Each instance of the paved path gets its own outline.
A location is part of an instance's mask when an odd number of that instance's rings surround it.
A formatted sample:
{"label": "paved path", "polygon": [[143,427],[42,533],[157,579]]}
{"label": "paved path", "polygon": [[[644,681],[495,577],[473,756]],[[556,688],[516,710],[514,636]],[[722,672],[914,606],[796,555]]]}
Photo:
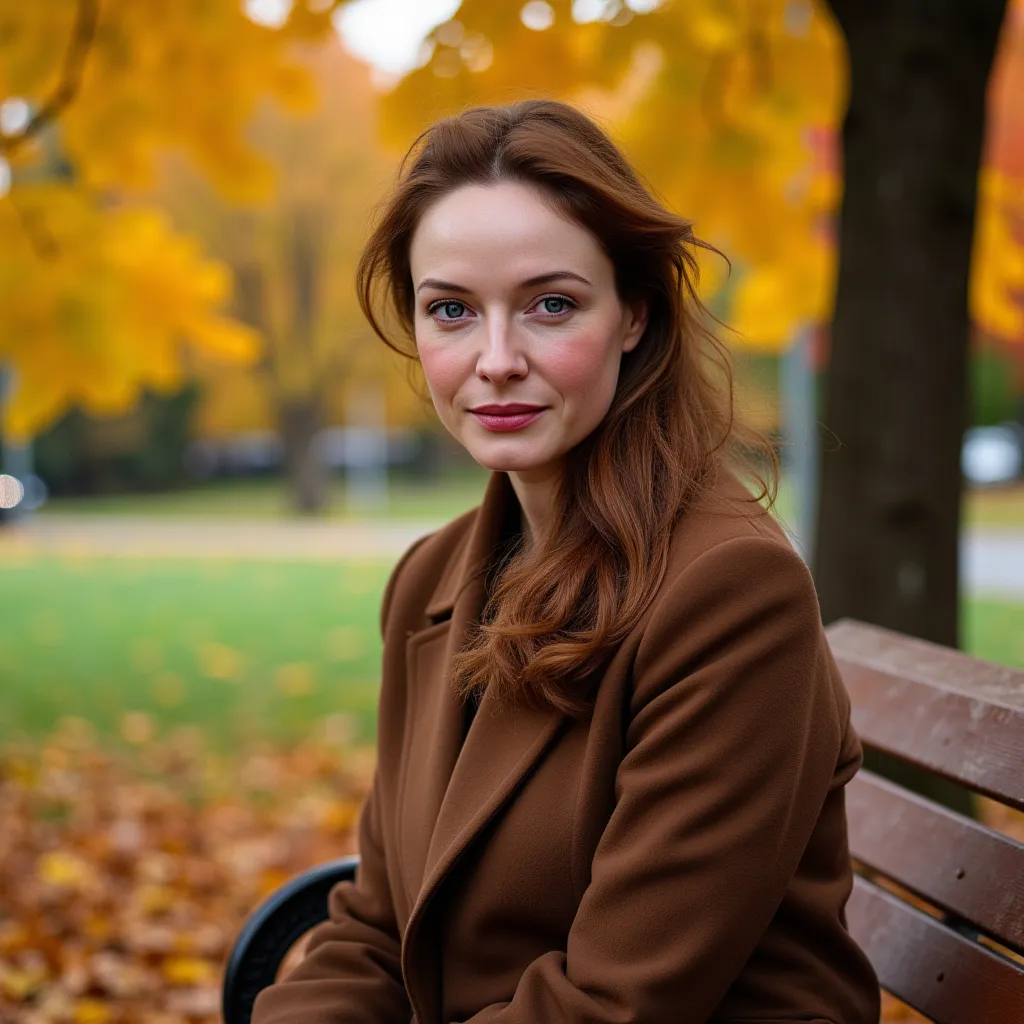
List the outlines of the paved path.
{"label": "paved path", "polygon": [[[346,558],[393,559],[400,555],[416,538],[444,524],[440,521],[357,523],[322,521],[241,520],[218,518],[160,519],[151,517],[50,515],[37,517],[27,523],[0,530],[0,556],[22,553],[49,553],[76,556],[102,555],[156,557],[269,558],[332,560]],[[961,565],[966,592],[1024,599],[1024,529],[992,529],[965,534],[961,549]]]}
{"label": "paved path", "polygon": [[0,555],[9,550],[72,555],[107,555],[137,557],[202,557],[336,560],[343,558],[391,559],[400,555],[415,539],[443,523],[413,522],[349,523],[333,521],[246,520],[209,517],[163,519],[147,516],[66,516],[56,515],[40,516],[0,532]]}
{"label": "paved path", "polygon": [[993,530],[968,533],[961,542],[961,572],[965,591],[969,593],[1024,598],[1024,530]]}

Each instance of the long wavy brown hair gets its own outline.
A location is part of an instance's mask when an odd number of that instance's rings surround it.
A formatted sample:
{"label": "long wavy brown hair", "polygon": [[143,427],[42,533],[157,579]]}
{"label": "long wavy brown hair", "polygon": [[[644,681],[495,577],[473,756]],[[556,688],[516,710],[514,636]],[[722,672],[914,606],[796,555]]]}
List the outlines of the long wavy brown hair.
{"label": "long wavy brown hair", "polygon": [[[580,110],[553,100],[529,100],[502,106],[473,108],[436,122],[413,143],[358,263],[357,290],[362,308],[373,329],[392,349],[417,361],[414,336],[414,289],[408,256],[414,231],[428,206],[462,185],[513,181],[539,189],[558,211],[590,231],[613,262],[620,299],[647,301],[650,319],[638,346],[622,356],[617,388],[609,411],[596,429],[568,453],[548,532],[527,550],[520,543],[495,555],[488,602],[465,647],[454,657],[452,685],[460,700],[492,686],[500,699],[521,699],[533,706],[554,706],[576,718],[587,715],[593,700],[587,684],[641,617],[664,577],[675,521],[704,494],[719,467],[726,461],[761,484],[750,500],[760,509],[774,503],[779,465],[771,442],[735,419],[731,360],[697,294],[698,249],[719,252],[693,235],[691,223],[659,204],[609,137]],[[390,327],[404,335],[412,349],[395,344]]]}

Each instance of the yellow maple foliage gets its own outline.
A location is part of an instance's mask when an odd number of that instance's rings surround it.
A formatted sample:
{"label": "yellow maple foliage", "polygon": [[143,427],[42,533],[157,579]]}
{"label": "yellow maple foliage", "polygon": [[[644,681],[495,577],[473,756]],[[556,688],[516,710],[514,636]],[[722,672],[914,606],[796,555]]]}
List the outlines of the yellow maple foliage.
{"label": "yellow maple foliage", "polygon": [[[8,358],[16,368],[18,386],[5,409],[5,431],[18,436],[30,436],[74,402],[99,415],[121,412],[132,404],[140,387],[166,392],[179,387],[184,376],[180,350],[183,341],[226,359],[249,360],[259,351],[257,333],[217,312],[230,294],[230,278],[224,265],[204,257],[194,239],[176,233],[160,210],[130,207],[102,211],[76,188],[48,182],[19,189],[17,215],[9,202],[0,204],[0,359]],[[39,258],[17,221],[21,216],[46,224],[49,243],[59,255]]]}
{"label": "yellow maple foliage", "polygon": [[[395,145],[407,140],[430,119],[472,103],[504,102],[517,96],[548,95],[577,103],[609,128],[650,183],[671,207],[694,220],[697,234],[719,247],[735,265],[731,278],[720,261],[702,259],[702,293],[711,300],[728,284],[735,344],[768,352],[788,346],[800,324],[826,318],[834,279],[834,248],[826,229],[840,191],[833,162],[823,158],[821,138],[838,125],[847,89],[840,32],[821,5],[804,0],[766,0],[755,5],[737,0],[700,0],[626,5],[617,1],[584,5],[551,0],[548,28],[532,28],[517,6],[465,0],[456,17],[461,33],[442,25],[432,36],[432,59],[401,82],[388,98],[385,120]],[[465,43],[480,36],[493,44],[493,62],[474,71]]]}
{"label": "yellow maple foliage", "polygon": [[[349,285],[367,208],[386,184],[389,164],[373,149],[364,114],[377,108],[362,76],[346,70],[333,104],[318,106],[318,83],[335,75],[308,46],[331,38],[335,0],[282,2],[280,24],[259,24],[241,0],[49,0],[45,3],[0,0],[0,362],[14,368],[16,387],[3,403],[3,430],[12,439],[34,436],[75,403],[97,415],[124,412],[143,389],[174,390],[188,373],[202,372],[211,396],[200,416],[207,434],[274,421],[267,371],[282,394],[308,394],[331,375],[384,383],[392,422],[416,420],[419,407],[362,327]],[[430,33],[422,66],[405,77],[384,101],[381,133],[397,152],[436,116],[479,102],[504,102],[523,95],[551,95],[574,101],[606,123],[659,194],[734,262],[731,277],[721,262],[701,256],[703,291],[736,329],[734,344],[769,353],[786,347],[804,324],[829,320],[837,259],[831,228],[842,190],[833,149],[847,93],[845,43],[823,0],[532,0],[527,4],[464,0],[456,16]],[[970,290],[972,317],[984,331],[1010,340],[1023,338],[1022,289],[1024,178],[992,165],[982,175]],[[251,238],[219,236],[210,217],[193,222],[187,235],[164,212],[160,170],[167,151],[179,151],[224,200],[256,210]],[[349,227],[317,254],[321,306],[308,326],[295,331],[296,286],[282,263],[300,210],[341,217]],[[240,256],[249,244],[267,282],[265,322],[245,325],[226,315]],[[1024,0],[1011,0],[999,61],[1023,60]],[[992,102],[994,119],[1014,95],[1011,81]],[[264,97],[303,124],[265,114]],[[329,397],[329,419],[338,420],[342,398]],[[287,158],[290,146],[304,146],[302,159]],[[345,132],[326,130],[343,117]]]}
{"label": "yellow maple foliage", "polygon": [[273,169],[246,140],[245,130],[259,101],[268,96],[293,113],[309,109],[315,98],[312,80],[291,52],[296,43],[329,35],[334,0],[297,1],[281,26],[258,24],[237,0],[104,0],[50,0],[42,5],[0,0],[0,283],[0,360],[13,368],[15,387],[4,404],[3,431],[13,439],[32,437],[74,403],[98,415],[125,412],[143,387],[163,392],[180,386],[187,367],[183,357],[186,348],[230,362],[251,362],[260,353],[259,333],[223,315],[231,293],[231,275],[226,265],[204,254],[195,238],[177,232],[164,212],[139,202],[139,192],[152,187],[161,156],[170,149],[180,151],[232,201],[253,203],[271,194]]}
{"label": "yellow maple foliage", "polygon": [[[668,205],[694,220],[697,234],[724,250],[736,268],[730,280],[720,269],[704,276],[702,292],[712,299],[728,284],[726,313],[736,346],[771,352],[787,348],[804,324],[827,322],[831,315],[836,269],[836,249],[831,226],[843,191],[834,149],[848,90],[845,43],[823,0],[657,0],[574,3],[569,0],[537,0],[525,6],[465,0],[454,19],[433,31],[422,66],[402,80],[388,97],[384,123],[392,144],[402,147],[433,118],[470,105],[544,95],[576,102],[607,125]],[[972,317],[984,329],[1009,339],[1024,339],[1019,265],[1024,251],[1021,199],[1024,182],[993,171],[983,174],[971,290]],[[1023,49],[1024,0],[1011,0],[1000,60],[1010,60]],[[991,117],[1000,117],[1000,102],[992,103]]]}
{"label": "yellow maple foliage", "polygon": [[1024,180],[1012,178],[989,167],[983,171],[979,183],[979,207],[975,227],[975,240],[970,283],[970,303],[975,320],[991,334],[1009,340],[1024,340],[1024,306],[1019,299],[1024,293]]}
{"label": "yellow maple foliage", "polygon": [[250,367],[198,359],[195,368],[205,391],[194,421],[201,436],[223,436],[242,430],[281,429],[281,407],[306,403],[319,407],[323,423],[345,422],[353,391],[380,391],[384,396],[389,424],[406,426],[424,416],[424,406],[410,390],[397,361],[369,329],[358,306],[354,284],[355,266],[372,214],[394,176],[397,160],[378,139],[378,103],[370,69],[347,52],[339,39],[329,38],[293,51],[316,86],[317,103],[300,117],[264,107],[251,122],[248,135],[254,147],[275,171],[275,185],[267,202],[246,210],[228,202],[181,166],[169,167],[154,196],[231,268],[239,285],[239,313],[258,326],[264,339],[263,359]]}

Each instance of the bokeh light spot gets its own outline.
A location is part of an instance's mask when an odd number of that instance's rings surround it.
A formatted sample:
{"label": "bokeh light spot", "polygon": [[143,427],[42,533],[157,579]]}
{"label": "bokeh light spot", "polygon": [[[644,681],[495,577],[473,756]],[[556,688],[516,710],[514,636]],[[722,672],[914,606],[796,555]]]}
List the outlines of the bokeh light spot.
{"label": "bokeh light spot", "polygon": [[[0,474],[0,508],[9,509],[16,507],[24,499],[25,489],[20,480],[9,474]],[[0,166],[0,197],[4,194],[3,170]]]}
{"label": "bokeh light spot", "polygon": [[555,12],[553,7],[544,0],[530,0],[521,9],[520,16],[522,23],[528,28],[535,31],[542,31],[551,27],[555,19]]}
{"label": "bokeh light spot", "polygon": [[229,681],[237,679],[241,672],[242,660],[240,652],[224,644],[216,642],[208,642],[202,644],[199,649],[199,663],[202,674],[208,678]]}
{"label": "bokeh light spot", "polygon": [[314,684],[311,667],[307,662],[296,662],[279,666],[275,673],[275,684],[280,691],[286,695],[293,697],[306,695],[313,691]]}

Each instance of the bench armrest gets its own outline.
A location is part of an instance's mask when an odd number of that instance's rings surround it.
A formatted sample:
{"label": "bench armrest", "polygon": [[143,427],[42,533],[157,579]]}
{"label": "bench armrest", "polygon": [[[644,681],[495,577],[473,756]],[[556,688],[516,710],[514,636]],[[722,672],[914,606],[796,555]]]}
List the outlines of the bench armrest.
{"label": "bench armrest", "polygon": [[280,965],[292,945],[314,926],[328,918],[328,893],[338,881],[354,881],[359,856],[348,856],[317,866],[298,875],[267,897],[248,918],[231,948],[225,971],[222,998],[222,1010],[225,1024],[249,1024],[255,999],[261,990],[274,982]]}

